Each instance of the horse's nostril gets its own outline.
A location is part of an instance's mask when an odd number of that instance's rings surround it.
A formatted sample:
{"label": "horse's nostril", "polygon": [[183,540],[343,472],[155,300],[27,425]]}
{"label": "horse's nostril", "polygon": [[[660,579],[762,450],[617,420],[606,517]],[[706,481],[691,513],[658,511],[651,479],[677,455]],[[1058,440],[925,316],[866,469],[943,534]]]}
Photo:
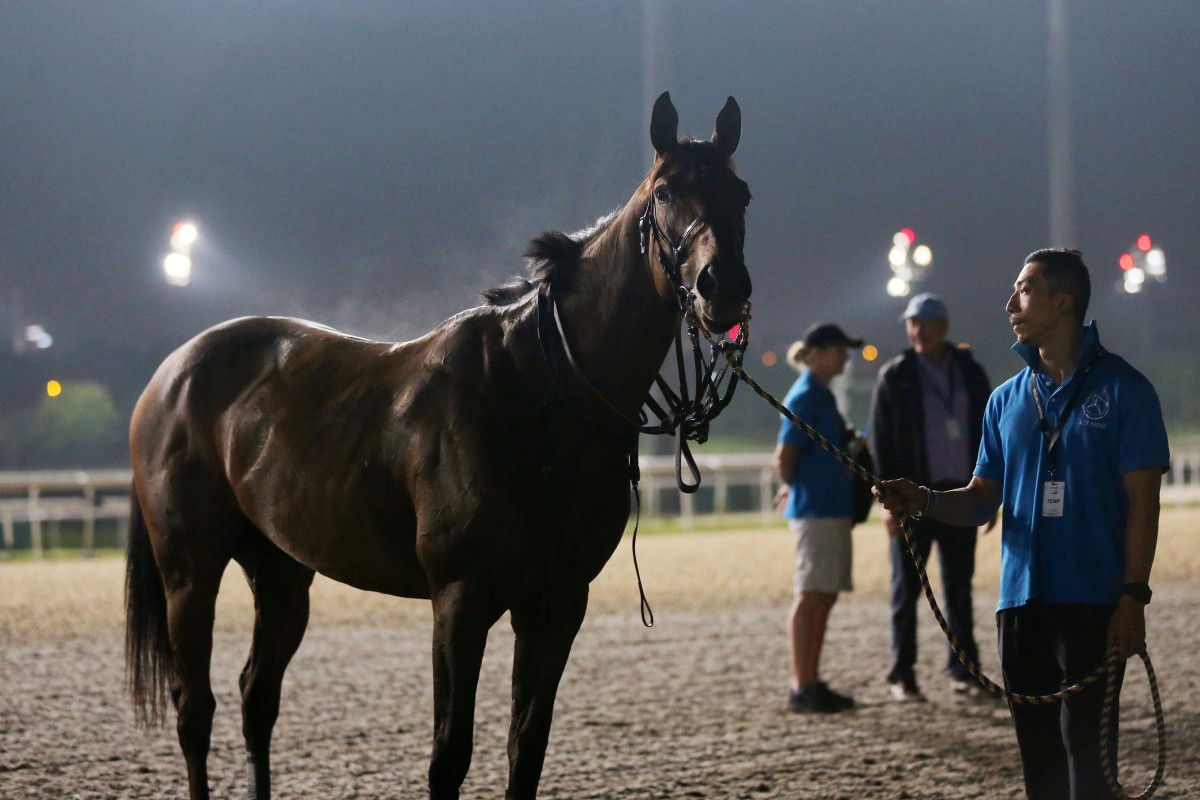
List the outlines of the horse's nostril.
{"label": "horse's nostril", "polygon": [[719,290],[719,285],[713,264],[709,263],[702,269],[697,278],[696,285],[696,290],[700,297],[707,301],[712,301],[717,298]]}

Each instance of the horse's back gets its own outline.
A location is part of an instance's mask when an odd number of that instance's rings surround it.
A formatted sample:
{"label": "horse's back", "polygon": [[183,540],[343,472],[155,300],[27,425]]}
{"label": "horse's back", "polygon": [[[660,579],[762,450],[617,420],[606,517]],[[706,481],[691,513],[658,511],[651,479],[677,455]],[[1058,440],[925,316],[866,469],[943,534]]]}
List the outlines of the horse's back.
{"label": "horse's back", "polygon": [[248,317],[228,321],[202,332],[176,350],[160,365],[135,407],[131,434],[136,458],[139,440],[147,436],[163,437],[165,427],[186,422],[193,430],[193,447],[202,446],[202,433],[212,433],[220,418],[240,401],[281,373],[284,363],[295,358],[306,359],[315,365],[336,363],[339,356],[366,348],[377,350],[388,346],[344,335],[326,327],[295,319],[275,317]]}
{"label": "horse's back", "polygon": [[288,318],[256,317],[230,321],[201,333],[169,356],[153,377],[135,409],[131,431],[131,452],[139,496],[145,506],[185,504],[196,512],[199,501],[231,518],[243,516],[284,551],[314,569],[362,587],[402,594],[422,594],[424,581],[413,554],[413,508],[392,461],[384,453],[396,379],[404,373],[404,345],[374,342],[341,334],[326,327]]}

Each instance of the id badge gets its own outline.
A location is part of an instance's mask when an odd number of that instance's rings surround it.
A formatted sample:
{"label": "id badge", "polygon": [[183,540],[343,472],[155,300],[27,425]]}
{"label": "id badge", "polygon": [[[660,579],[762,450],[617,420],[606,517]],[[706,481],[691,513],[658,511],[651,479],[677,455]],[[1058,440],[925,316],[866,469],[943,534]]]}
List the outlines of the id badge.
{"label": "id badge", "polygon": [[958,441],[963,435],[962,426],[958,418],[947,418],[945,421],[945,428],[947,437],[952,441]]}
{"label": "id badge", "polygon": [[1065,481],[1046,481],[1044,485],[1042,513],[1042,517],[1061,517],[1063,513],[1063,507],[1065,496]]}

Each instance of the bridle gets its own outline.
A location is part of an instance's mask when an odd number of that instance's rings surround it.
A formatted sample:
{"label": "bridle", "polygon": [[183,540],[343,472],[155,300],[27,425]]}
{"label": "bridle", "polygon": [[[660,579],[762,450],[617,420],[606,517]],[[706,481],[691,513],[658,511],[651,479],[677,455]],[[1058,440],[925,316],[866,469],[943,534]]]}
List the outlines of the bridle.
{"label": "bridle", "polygon": [[[676,437],[675,468],[678,488],[684,493],[695,493],[702,479],[689,445],[692,440],[701,445],[707,440],[709,424],[730,404],[738,379],[730,364],[741,364],[749,338],[750,303],[746,300],[735,338],[711,342],[707,358],[702,351],[699,314],[695,308],[695,291],[682,282],[681,268],[688,255],[688,245],[700,228],[708,223],[703,215],[696,217],[677,240],[673,241],[661,228],[657,219],[655,198],[652,192],[638,223],[640,252],[645,256],[653,279],[654,266],[648,254],[651,237],[658,249],[658,261],[672,285],[672,292],[691,343],[694,393],[690,390],[680,329],[675,330],[675,351],[679,390],[674,390],[660,374],[654,379],[664,403],[648,394],[636,418],[632,418],[613,405],[585,375],[575,359],[566,337],[550,280],[543,281],[539,289],[538,305],[539,333],[544,357],[557,382],[560,396],[564,397],[555,354],[554,339],[561,348],[567,364],[578,380],[620,426],[637,434],[670,434]],[[631,451],[631,470],[636,471],[636,438]],[[683,466],[686,462],[691,480],[684,480]],[[647,409],[658,419],[657,423],[650,424]],[[739,258],[743,242],[739,236]]]}
{"label": "bridle", "polygon": [[[681,265],[687,256],[687,244],[701,226],[707,224],[707,219],[702,215],[697,216],[685,230],[677,242],[672,242],[662,229],[658,223],[655,195],[651,192],[644,211],[639,219],[639,248],[642,255],[648,255],[650,238],[652,233],[659,252],[659,264],[671,282],[675,297],[682,311],[686,314],[693,299],[691,291],[682,284]],[[647,265],[653,281],[653,267],[651,259],[647,257]]]}

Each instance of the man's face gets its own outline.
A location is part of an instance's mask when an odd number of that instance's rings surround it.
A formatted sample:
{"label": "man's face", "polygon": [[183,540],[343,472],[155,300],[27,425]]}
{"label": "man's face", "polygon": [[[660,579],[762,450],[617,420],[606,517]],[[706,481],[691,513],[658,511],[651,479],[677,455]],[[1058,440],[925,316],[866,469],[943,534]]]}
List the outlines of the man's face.
{"label": "man's face", "polygon": [[907,318],[906,323],[906,333],[911,347],[919,354],[935,353],[945,346],[949,325],[948,319],[927,319]]}
{"label": "man's face", "polygon": [[1014,291],[1007,303],[1006,309],[1018,343],[1037,346],[1046,332],[1062,322],[1064,316],[1069,310],[1065,293],[1052,294],[1044,273],[1044,265],[1039,262],[1032,262],[1024,265],[1014,285]]}

